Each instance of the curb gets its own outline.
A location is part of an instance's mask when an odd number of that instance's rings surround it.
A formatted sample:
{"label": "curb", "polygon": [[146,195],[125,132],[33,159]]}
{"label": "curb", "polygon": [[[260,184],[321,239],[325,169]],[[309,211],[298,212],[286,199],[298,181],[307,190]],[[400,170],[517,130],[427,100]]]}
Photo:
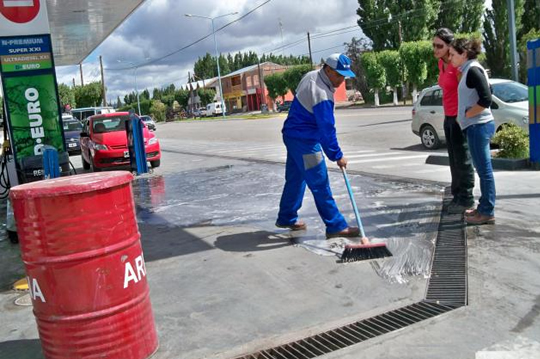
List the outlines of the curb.
{"label": "curb", "polygon": [[[492,165],[494,170],[500,170],[513,171],[527,169],[537,169],[530,165],[529,159],[512,159],[496,158],[492,158]],[[449,161],[448,156],[434,155],[430,155],[426,160],[426,164],[442,165],[449,166]]]}

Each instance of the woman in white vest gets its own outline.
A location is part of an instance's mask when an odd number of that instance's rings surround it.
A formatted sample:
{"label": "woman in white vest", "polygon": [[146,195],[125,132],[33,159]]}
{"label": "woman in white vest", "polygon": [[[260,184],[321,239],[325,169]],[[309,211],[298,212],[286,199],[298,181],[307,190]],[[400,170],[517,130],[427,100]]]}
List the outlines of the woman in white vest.
{"label": "woman in white vest", "polygon": [[474,166],[480,179],[480,186],[481,194],[477,208],[465,211],[465,219],[468,224],[478,225],[483,224],[491,224],[495,222],[494,211],[496,196],[496,192],[490,153],[490,141],[495,131],[494,119],[490,109],[492,98],[487,73],[477,60],[477,56],[481,53],[481,44],[479,40],[457,39],[450,44],[450,60],[454,66],[459,68],[461,72],[461,77],[458,87],[458,106],[457,121],[467,137],[469,148]]}

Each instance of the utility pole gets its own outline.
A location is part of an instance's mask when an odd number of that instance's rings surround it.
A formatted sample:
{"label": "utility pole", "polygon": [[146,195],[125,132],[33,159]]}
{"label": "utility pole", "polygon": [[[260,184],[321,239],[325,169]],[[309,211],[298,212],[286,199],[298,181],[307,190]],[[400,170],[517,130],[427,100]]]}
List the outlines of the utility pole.
{"label": "utility pole", "polygon": [[80,64],[79,62],[80,69],[81,85],[82,86],[84,86],[83,69],[82,66],[82,61]]}
{"label": "utility pole", "polygon": [[311,48],[310,33],[308,32],[307,31],[308,48],[309,51],[310,63],[313,68],[313,66],[312,52]]}
{"label": "utility pole", "polygon": [[75,81],[75,78],[72,79],[73,87],[74,89],[76,85]]}
{"label": "utility pole", "polygon": [[[406,105],[406,85],[404,79],[404,70],[403,67],[401,72],[402,78],[402,88],[403,104]],[[401,45],[403,41],[402,36],[402,27],[401,20],[398,20],[398,29],[399,43],[401,47]]]}
{"label": "utility pole", "polygon": [[278,18],[279,22],[281,37],[282,56],[284,56],[284,52],[283,35],[283,28],[282,24],[283,25],[281,21],[281,18]]}
{"label": "utility pole", "polygon": [[101,80],[102,86],[103,102],[103,106],[106,107],[107,105],[106,88],[105,84],[104,71],[102,59],[102,57],[100,54],[99,58],[100,64]]}
{"label": "utility pole", "polygon": [[194,107],[194,97],[191,75],[189,71],[188,72],[188,84],[190,92],[191,106],[191,112],[193,115]]}
{"label": "utility pole", "polygon": [[266,103],[265,99],[264,84],[264,75],[261,71],[260,61],[258,57],[258,65],[259,81],[259,85],[261,93],[261,107],[264,102],[264,104]]}
{"label": "utility pole", "polygon": [[512,73],[512,77],[514,81],[518,81],[518,74],[517,59],[516,36],[515,17],[514,0],[507,0],[508,8],[508,22],[509,26],[510,48],[511,55]]}

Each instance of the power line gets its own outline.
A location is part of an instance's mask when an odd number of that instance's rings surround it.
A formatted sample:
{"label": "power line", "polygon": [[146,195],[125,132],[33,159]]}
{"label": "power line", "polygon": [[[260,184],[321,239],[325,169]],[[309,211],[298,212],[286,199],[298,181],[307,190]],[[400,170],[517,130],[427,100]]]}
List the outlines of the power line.
{"label": "power line", "polygon": [[[191,47],[213,35],[213,33],[211,33],[179,49],[167,54],[147,62],[141,63],[136,66],[127,67],[123,68],[119,68],[105,69],[111,71],[118,71],[131,69],[148,66],[149,65],[160,61],[164,59],[174,55],[190,47]],[[266,0],[265,2],[257,6],[243,15],[234,20],[215,30],[216,33],[241,20],[260,8],[270,2],[272,0]]]}

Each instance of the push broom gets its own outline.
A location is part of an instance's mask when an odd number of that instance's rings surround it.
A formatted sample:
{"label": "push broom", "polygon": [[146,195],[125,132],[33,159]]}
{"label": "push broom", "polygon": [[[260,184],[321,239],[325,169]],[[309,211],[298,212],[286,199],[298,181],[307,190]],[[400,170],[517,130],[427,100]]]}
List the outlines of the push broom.
{"label": "push broom", "polygon": [[383,258],[392,256],[392,253],[388,249],[385,243],[369,243],[369,239],[365,235],[359,212],[353,195],[351,186],[345,168],[341,167],[344,179],[354,212],[357,224],[360,231],[362,243],[354,244],[346,244],[343,252],[341,256],[341,262],[351,262]]}

